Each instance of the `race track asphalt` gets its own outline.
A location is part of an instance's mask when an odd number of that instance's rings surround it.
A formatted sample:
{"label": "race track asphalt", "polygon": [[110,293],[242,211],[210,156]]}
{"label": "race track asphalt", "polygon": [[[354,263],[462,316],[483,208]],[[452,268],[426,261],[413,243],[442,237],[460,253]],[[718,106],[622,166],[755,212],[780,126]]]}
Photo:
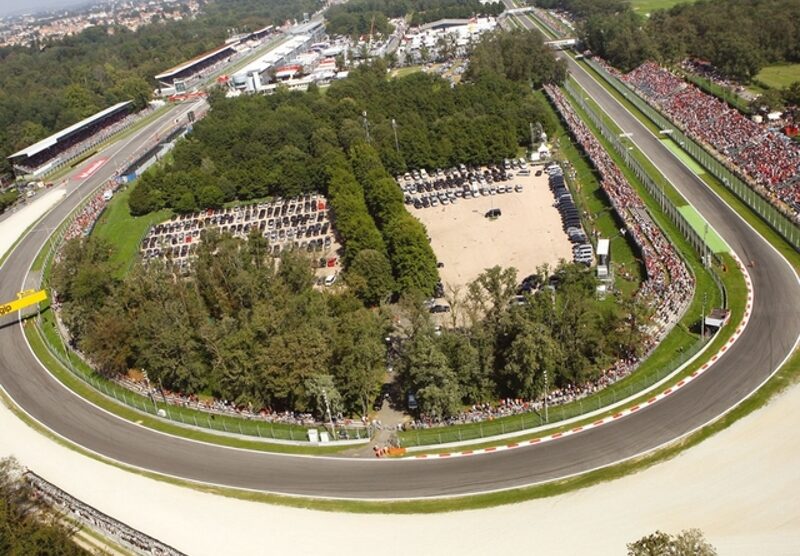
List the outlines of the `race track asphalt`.
{"label": "race track asphalt", "polygon": [[[517,487],[560,478],[610,464],[642,453],[675,439],[722,414],[761,384],[792,350],[800,332],[800,283],[788,263],[687,169],[664,145],[654,138],[604,90],[578,68],[571,69],[581,84],[616,120],[619,126],[633,134],[632,138],[742,258],[755,263],[750,271],[755,293],[751,319],[744,333],[710,370],[670,396],[635,413],[604,426],[544,444],[486,455],[453,459],[415,460],[386,460],[300,457],[239,450],[185,440],[149,430],[115,417],[87,403],[69,391],[40,366],[26,344],[21,327],[12,323],[0,328],[0,383],[24,410],[57,433],[79,445],[120,462],[161,473],[209,483],[295,495],[367,499],[390,499],[455,495]],[[10,299],[19,291],[25,275],[48,234],[79,200],[79,194],[71,194],[23,239],[0,270],[0,299]],[[136,141],[126,147],[114,146],[103,155],[113,157],[81,190],[86,190],[109,176],[116,156],[124,158]]]}

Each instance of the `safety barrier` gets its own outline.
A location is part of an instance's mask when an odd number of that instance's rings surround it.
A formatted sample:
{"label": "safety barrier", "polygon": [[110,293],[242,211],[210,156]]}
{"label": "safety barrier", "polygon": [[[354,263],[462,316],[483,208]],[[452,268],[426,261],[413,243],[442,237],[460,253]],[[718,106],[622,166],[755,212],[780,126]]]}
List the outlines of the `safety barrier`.
{"label": "safety barrier", "polygon": [[49,506],[66,514],[67,517],[117,542],[136,554],[158,556],[186,556],[184,553],[104,513],[74,497],[30,470],[24,473],[23,478],[33,491],[37,498]]}

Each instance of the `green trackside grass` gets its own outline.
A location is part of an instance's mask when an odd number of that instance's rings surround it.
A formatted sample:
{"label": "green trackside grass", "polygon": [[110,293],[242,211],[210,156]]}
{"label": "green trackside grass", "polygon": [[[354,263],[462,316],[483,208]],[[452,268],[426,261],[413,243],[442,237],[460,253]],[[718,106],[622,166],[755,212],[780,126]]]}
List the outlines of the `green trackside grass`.
{"label": "green trackside grass", "polygon": [[[225,436],[184,427],[161,420],[117,402],[104,395],[68,370],[63,365],[52,353],[31,320],[25,323],[25,333],[33,351],[47,369],[68,388],[90,402],[127,420],[172,435],[219,445],[260,451],[299,454],[333,454],[352,447],[309,447],[269,443],[269,436],[289,439],[291,434],[298,440],[306,439],[306,428],[281,424],[260,423],[260,429],[265,438],[261,441]],[[184,415],[186,424],[193,424],[194,415],[202,415],[202,422],[209,420],[218,431],[226,430],[232,433],[252,433],[245,425],[253,428],[256,423],[217,414],[212,421],[210,414],[157,402],[158,409],[168,410],[173,419],[180,415]],[[56,347],[60,343],[53,328],[52,315],[48,309],[41,314],[44,325],[42,329],[51,347],[63,357],[63,348]],[[116,390],[127,399],[140,398],[143,407],[153,405],[153,401],[142,396],[138,396],[121,387],[105,380],[108,390]],[[90,368],[73,356],[70,360],[81,374],[92,373]]]}
{"label": "green trackside grass", "polygon": [[394,78],[400,78],[422,71],[422,66],[418,65],[414,65],[416,66],[411,66],[399,68],[393,71],[392,76]]}
{"label": "green trackside grass", "polygon": [[378,514],[382,513],[405,514],[436,513],[487,508],[555,496],[621,478],[669,460],[726,428],[765,405],[772,399],[800,380],[800,354],[796,354],[776,374],[773,378],[753,395],[717,421],[661,450],[625,462],[568,479],[502,492],[445,499],[384,502],[330,500],[283,496],[201,484],[129,467],[106,459],[55,436],[22,412],[0,391],[0,395],[7,407],[31,428],[53,440],[57,443],[83,455],[132,473],[169,484],[235,499],[320,511]]}
{"label": "green trackside grass", "polygon": [[774,89],[780,89],[788,86],[797,81],[800,81],[800,64],[778,64],[764,67],[755,77],[755,81],[762,83],[767,86]]}
{"label": "green trackside grass", "polygon": [[[800,272],[800,254],[790,245],[748,206],[709,172],[704,172],[700,178],[747,222],[788,260],[795,269]],[[590,66],[583,61],[577,62],[614,98],[645,126],[658,136],[660,130],[653,122],[634,105],[624,97]],[[672,146],[680,149],[679,145],[670,139]]]}
{"label": "green trackside grass", "polygon": [[632,0],[631,4],[634,10],[635,11],[640,14],[650,14],[657,10],[668,9],[679,4],[692,2],[695,0]]}
{"label": "green trackside grass", "polygon": [[167,209],[162,210],[138,217],[132,216],[129,209],[128,200],[135,185],[129,185],[123,190],[118,190],[97,222],[92,232],[93,236],[108,241],[113,247],[111,261],[117,268],[117,278],[122,278],[130,269],[138,254],[139,244],[150,226],[168,219],[172,216],[172,211]]}
{"label": "green trackside grass", "polygon": [[[603,407],[641,391],[666,376],[700,348],[699,335],[693,331],[701,317],[704,293],[707,301],[707,307],[721,306],[722,298],[719,289],[707,270],[702,267],[692,247],[673,224],[661,214],[659,207],[633,173],[628,170],[621,160],[592,128],[612,157],[645,202],[657,223],[680,252],[684,254],[684,259],[695,277],[696,287],[693,299],[683,318],[634,373],[598,393],[578,401],[550,408],[550,423],[556,423]],[[545,424],[542,415],[533,413],[506,417],[487,422],[402,432],[399,436],[404,447],[422,446],[476,439],[537,427]],[[739,272],[729,270],[735,266],[732,258],[728,258],[728,276],[722,276],[731,307],[736,302],[740,303],[743,311],[746,290],[740,291],[739,286],[744,287],[743,279],[740,274],[737,279],[725,279]],[[720,346],[726,342],[731,330],[719,335]],[[575,164],[581,159],[576,148],[572,146]],[[681,378],[701,365],[697,363],[682,373]],[[584,171],[591,173],[588,163],[583,159]],[[485,445],[498,445],[498,440]],[[566,131],[560,127],[559,136]],[[528,435],[532,438],[538,435]]]}

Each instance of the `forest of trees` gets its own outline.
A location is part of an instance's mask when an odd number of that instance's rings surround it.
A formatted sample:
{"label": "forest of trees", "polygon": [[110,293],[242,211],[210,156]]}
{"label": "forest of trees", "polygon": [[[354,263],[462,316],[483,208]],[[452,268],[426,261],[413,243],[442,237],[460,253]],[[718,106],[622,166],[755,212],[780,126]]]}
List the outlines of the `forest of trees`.
{"label": "forest of trees", "polygon": [[[550,387],[580,384],[595,377],[611,363],[621,357],[637,354],[642,338],[642,330],[630,324],[636,320],[626,319],[628,309],[641,310],[633,306],[601,304],[596,300],[594,275],[571,263],[553,270],[559,281],[556,290],[544,288],[526,297],[527,304],[509,303],[517,292],[519,282],[515,269],[495,267],[488,269],[468,287],[461,298],[451,291],[447,298],[453,308],[452,318],[466,317],[469,326],[436,330],[427,311],[411,311],[409,336],[402,349],[399,365],[399,378],[405,392],[415,393],[422,413],[434,418],[445,418],[460,411],[464,404],[489,402],[506,397],[540,398],[544,390],[544,372],[548,374]],[[544,268],[539,270],[541,279],[546,282],[548,271]]]}
{"label": "forest of trees", "polygon": [[[70,241],[54,272],[52,282],[62,304],[62,315],[78,346],[101,372],[111,375],[137,367],[168,388],[188,393],[206,393],[245,406],[323,413],[321,390],[325,388],[336,412],[364,415],[380,391],[386,360],[385,337],[394,331],[384,309],[368,309],[355,296],[362,282],[373,284],[392,280],[380,234],[374,234],[373,245],[357,254],[352,266],[360,269],[354,287],[337,294],[313,289],[312,261],[298,252],[285,252],[277,263],[270,257],[265,240],[256,233],[247,240],[207,232],[198,254],[192,279],[176,279],[169,265],[138,263],[123,280],[114,279],[110,246],[96,239]],[[448,293],[453,318],[464,318],[469,325],[437,330],[419,294],[407,294],[392,311],[407,325],[397,367],[403,391],[416,392],[421,412],[437,418],[458,413],[464,405],[509,397],[539,398],[547,371],[551,385],[580,384],[594,377],[618,358],[637,354],[643,333],[627,315],[637,307],[597,302],[594,275],[573,264],[555,269],[558,286],[527,296],[527,304],[511,304],[519,284],[515,269],[489,268],[459,296]],[[413,226],[401,216],[387,214],[388,249],[405,250],[409,264],[414,264],[414,241],[403,236],[390,239],[395,227],[413,235]],[[371,173],[377,191],[381,177],[369,170],[371,154],[357,153],[356,174]],[[542,282],[549,277],[543,267]]]}
{"label": "forest of trees", "polygon": [[[388,79],[384,62],[361,67],[323,93],[313,88],[306,93],[279,91],[273,95],[228,99],[214,93],[211,111],[174,150],[171,162],[139,178],[128,200],[135,216],[165,207],[184,212],[267,196],[290,196],[313,190],[327,194],[343,250],[345,294],[313,290],[312,262],[298,253],[285,253],[277,263],[268,257],[265,239],[257,234],[246,241],[213,234],[205,236],[189,279],[176,279],[170,266],[137,264],[123,280],[115,280],[110,246],[96,239],[68,243],[51,280],[62,304],[63,318],[79,347],[103,373],[119,373],[139,367],[167,387],[189,393],[204,392],[242,404],[303,411],[319,411],[319,393],[324,387],[341,411],[363,414],[377,393],[385,367],[387,320],[380,305],[397,297],[418,310],[438,280],[436,260],[423,225],[408,213],[393,176],[409,168],[429,168],[494,162],[513,155],[529,140],[528,123],[539,122],[550,132],[554,125],[531,86],[562,79],[565,71],[535,33],[513,33],[505,37],[490,37],[478,49],[466,81],[454,87],[439,77],[418,73],[399,79]],[[450,402],[434,402],[440,411],[455,411],[458,403],[517,390],[520,395],[534,394],[536,378],[502,376],[505,354],[499,334],[509,335],[499,297],[516,287],[514,273],[504,273],[502,295],[488,285],[477,287],[472,297],[476,305],[483,292],[494,295],[496,320],[489,326],[475,326],[468,343],[496,348],[466,348],[468,353],[480,353],[480,362],[448,352],[464,365],[465,373],[481,372],[478,383],[454,369],[465,389],[448,392]],[[566,380],[580,380],[612,355],[602,335],[566,355],[564,346],[545,363],[558,362]],[[435,398],[424,378],[408,378],[408,387],[422,391],[423,407]],[[519,49],[520,55],[491,60],[499,46]],[[574,337],[565,331],[556,337],[560,343]],[[594,284],[579,290],[592,299]],[[569,302],[573,316],[584,304]],[[392,119],[396,122],[399,150],[395,144]],[[534,371],[518,366],[519,376]]]}
{"label": "forest of trees", "polygon": [[62,315],[78,345],[102,373],[125,373],[130,368],[146,369],[151,381],[160,381],[165,387],[188,393],[204,392],[246,406],[318,412],[322,409],[321,389],[326,389],[334,410],[365,414],[378,393],[385,369],[387,319],[380,310],[368,310],[351,293],[331,294],[313,289],[314,279],[311,260],[300,253],[285,252],[277,263],[268,254],[266,240],[257,233],[246,241],[207,232],[199,250],[192,280],[176,280],[170,266],[151,263],[147,267],[138,263],[122,281],[116,280],[109,262],[111,247],[99,240],[73,241],[66,245],[61,263],[53,271],[53,285],[63,303]]}
{"label": "forest of trees", "polygon": [[229,29],[254,30],[270,23],[282,24],[287,18],[300,18],[303,12],[314,12],[321,3],[317,0],[225,0],[207,3],[201,16],[180,21],[162,21],[143,26],[134,32],[121,27],[91,27],[75,36],[55,41],[45,41],[29,47],[0,47],[0,175],[9,173],[8,155],[119,101],[132,99],[140,109],[150,98],[155,85],[152,77],[159,72],[217,46],[227,38]]}
{"label": "forest of trees", "polygon": [[23,556],[55,555],[64,556],[83,556],[89,554],[72,541],[73,532],[58,520],[58,516],[37,501],[30,489],[21,479],[22,468],[14,459],[0,459],[0,554]]}
{"label": "forest of trees", "polygon": [[800,4],[795,0],[717,0],[681,3],[667,10],[657,10],[648,17],[642,17],[633,12],[627,0],[535,0],[540,7],[566,9],[579,19],[579,32],[587,47],[621,69],[628,71],[650,57],[666,63],[675,63],[689,56],[707,60],[729,77],[744,82],[751,80],[763,66],[778,63],[800,61]]}
{"label": "forest of trees", "polygon": [[[431,168],[494,162],[515,154],[519,145],[529,142],[529,122],[540,122],[548,132],[554,125],[542,101],[531,93],[530,85],[564,80],[564,70],[537,34],[519,32],[487,39],[485,45],[478,46],[468,76],[468,82],[453,88],[441,77],[418,73],[398,79],[388,78],[383,61],[355,69],[347,79],[333,83],[323,95],[314,86],[306,93],[279,91],[272,95],[228,99],[219,93],[211,96],[212,110],[174,150],[174,162],[141,178],[130,199],[131,212],[137,216],[168,206],[180,212],[189,212],[234,200],[248,200],[272,195],[289,196],[308,191],[327,192],[324,153],[330,147],[346,150],[367,140],[363,112],[367,113],[370,141],[391,176],[413,168]],[[520,54],[498,59],[493,54],[500,44]],[[392,120],[396,125],[399,149],[395,145]]]}
{"label": "forest of trees", "polygon": [[368,35],[371,31],[385,35],[394,31],[389,19],[405,17],[411,15],[410,25],[415,26],[446,18],[466,19],[478,15],[499,15],[505,8],[502,2],[482,3],[478,0],[352,0],[344,4],[332,6],[326,14],[326,29],[328,33],[346,35],[356,37]]}

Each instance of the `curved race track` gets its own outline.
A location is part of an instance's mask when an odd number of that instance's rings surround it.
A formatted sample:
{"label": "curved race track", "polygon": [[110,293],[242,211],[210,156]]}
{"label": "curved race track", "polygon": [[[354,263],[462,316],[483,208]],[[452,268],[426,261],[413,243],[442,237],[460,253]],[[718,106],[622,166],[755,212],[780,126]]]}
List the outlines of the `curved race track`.
{"label": "curved race track", "polygon": [[[610,424],[544,444],[487,455],[452,459],[418,460],[363,460],[288,456],[231,449],[184,440],[149,430],[112,416],[75,396],[47,373],[29,351],[20,326],[13,324],[0,328],[0,384],[25,411],[57,433],[82,446],[115,460],[159,472],[199,481],[290,494],[329,497],[377,499],[455,495],[522,486],[579,473],[639,454],[671,441],[715,418],[747,396],[775,370],[793,349],[800,332],[800,283],[788,263],[689,171],[669,151],[581,70],[571,68],[581,84],[616,120],[727,241],[745,263],[755,262],[750,271],[755,294],[751,318],[740,338],[711,369],[669,397]],[[78,202],[80,193],[72,193],[23,239],[1,269],[0,299],[8,299],[20,290],[28,269],[48,234]],[[87,190],[110,176],[115,158],[124,159],[136,143],[109,148],[113,158],[94,178],[80,188]]]}

